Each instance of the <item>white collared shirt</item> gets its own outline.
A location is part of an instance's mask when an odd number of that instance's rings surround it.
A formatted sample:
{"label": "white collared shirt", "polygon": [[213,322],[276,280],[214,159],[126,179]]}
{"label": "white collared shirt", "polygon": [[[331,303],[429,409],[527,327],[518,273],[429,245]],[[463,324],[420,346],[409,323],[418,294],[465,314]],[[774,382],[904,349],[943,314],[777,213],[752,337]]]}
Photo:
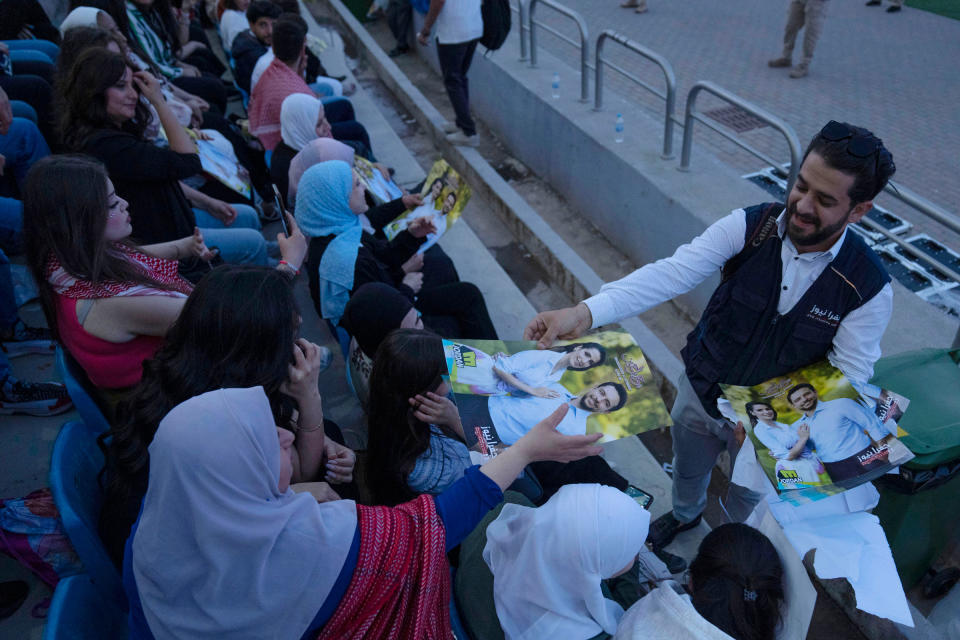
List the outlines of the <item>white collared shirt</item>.
{"label": "white collared shirt", "polygon": [[507,445],[514,444],[533,427],[551,414],[564,403],[569,404],[570,408],[555,429],[564,435],[583,435],[587,433],[587,419],[592,415],[590,411],[576,406],[572,401],[577,398],[559,383],[542,385],[561,394],[559,398],[542,398],[528,395],[518,396],[491,396],[488,401],[488,410],[494,427],[501,442]]}
{"label": "white collared shirt", "polygon": [[[593,314],[593,328],[634,316],[690,290],[721,269],[724,264],[743,249],[745,243],[746,215],[744,209],[737,209],[712,225],[689,243],[679,247],[672,256],[646,265],[621,279],[604,285],[599,293],[584,301]],[[852,381],[863,382],[873,376],[873,365],[881,355],[880,341],[891,316],[893,291],[888,282],[874,297],[846,315],[840,323],[827,358]],[[781,314],[788,313],[839,252],[848,231],[844,231],[828,251],[799,253],[786,234],[786,212],[778,218],[778,231],[783,239],[781,253],[782,266],[780,299],[777,310]]]}

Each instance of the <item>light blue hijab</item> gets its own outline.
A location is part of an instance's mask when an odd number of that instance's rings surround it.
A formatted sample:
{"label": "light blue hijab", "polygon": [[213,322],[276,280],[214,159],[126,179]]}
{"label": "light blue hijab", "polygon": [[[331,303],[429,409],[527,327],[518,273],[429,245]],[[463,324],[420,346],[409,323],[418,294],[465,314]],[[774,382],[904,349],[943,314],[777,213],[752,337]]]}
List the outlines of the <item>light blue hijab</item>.
{"label": "light blue hijab", "polygon": [[336,324],[342,315],[354,284],[355,265],[363,229],[357,214],[350,209],[349,200],[353,185],[353,171],[348,163],[341,161],[326,161],[313,166],[304,172],[297,190],[295,217],[301,230],[310,237],[336,236],[328,245],[322,256],[318,270],[322,317]]}

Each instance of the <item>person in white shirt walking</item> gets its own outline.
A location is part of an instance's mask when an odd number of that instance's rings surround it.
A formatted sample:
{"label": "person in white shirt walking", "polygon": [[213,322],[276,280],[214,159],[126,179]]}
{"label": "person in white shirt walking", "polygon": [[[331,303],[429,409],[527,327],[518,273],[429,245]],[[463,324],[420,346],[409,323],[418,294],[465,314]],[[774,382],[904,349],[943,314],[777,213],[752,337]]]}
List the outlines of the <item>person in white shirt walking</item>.
{"label": "person in white shirt walking", "polygon": [[430,7],[421,30],[417,35],[418,42],[425,47],[428,43],[433,26],[437,27],[436,35],[438,56],[446,90],[456,115],[455,127],[447,128],[447,140],[456,145],[478,146],[479,141],[475,123],[470,114],[468,81],[467,76],[477,44],[483,33],[483,21],[481,11],[481,0],[431,0]]}
{"label": "person in white shirt walking", "polygon": [[[633,316],[688,291],[722,268],[722,279],[681,353],[685,365],[673,411],[673,509],[654,523],[649,539],[660,551],[679,533],[700,523],[711,471],[721,450],[728,449],[735,455],[741,441],[718,410],[719,383],[751,386],[827,358],[853,381],[867,381],[880,354],[880,340],[893,310],[890,279],[877,256],[847,225],[858,221],[871,209],[873,200],[896,170],[892,156],[879,138],[862,128],[832,120],[815,136],[806,151],[797,180],[784,205],[759,205],[733,211],[669,257],[645,266],[618,281],[604,285],[599,293],[574,307],[539,313],[525,329],[524,338],[537,340],[540,348],[549,347],[555,340],[576,338],[592,328]],[[745,490],[737,495],[749,506],[756,497]]]}

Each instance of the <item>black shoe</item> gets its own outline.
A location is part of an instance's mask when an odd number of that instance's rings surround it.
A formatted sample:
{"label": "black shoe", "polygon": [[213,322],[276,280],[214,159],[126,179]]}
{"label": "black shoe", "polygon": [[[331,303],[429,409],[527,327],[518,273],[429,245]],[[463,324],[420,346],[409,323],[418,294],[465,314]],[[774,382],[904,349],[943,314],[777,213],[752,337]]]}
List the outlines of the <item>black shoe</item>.
{"label": "black shoe", "polygon": [[398,45],[389,51],[388,54],[389,57],[397,57],[406,53],[409,52],[410,48],[408,45]]}
{"label": "black shoe", "polygon": [[0,583],[0,619],[4,619],[16,612],[26,599],[29,592],[29,588],[27,583],[18,579],[17,581],[9,581]]}
{"label": "black shoe", "polygon": [[865,6],[877,6],[881,4],[881,0],[868,0],[865,4]]}
{"label": "black shoe", "polygon": [[678,533],[689,530],[697,526],[700,522],[702,518],[702,513],[697,515],[692,521],[686,523],[682,523],[675,518],[673,512],[671,511],[666,513],[653,522],[650,528],[647,540],[652,546],[655,552],[669,545]]}
{"label": "black shoe", "polygon": [[901,11],[901,6],[897,5],[892,5],[886,9],[887,14],[888,13],[893,13]]}
{"label": "black shoe", "polygon": [[661,549],[654,548],[654,553],[667,567],[668,571],[672,574],[679,574],[686,570],[687,566],[686,559],[668,552],[661,548]]}

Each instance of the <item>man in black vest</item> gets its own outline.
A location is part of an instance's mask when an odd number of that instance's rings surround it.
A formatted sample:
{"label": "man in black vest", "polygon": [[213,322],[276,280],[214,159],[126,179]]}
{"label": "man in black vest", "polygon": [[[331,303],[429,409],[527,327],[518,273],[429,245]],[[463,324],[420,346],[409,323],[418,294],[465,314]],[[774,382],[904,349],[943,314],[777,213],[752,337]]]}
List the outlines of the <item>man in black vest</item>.
{"label": "man in black vest", "polygon": [[523,337],[538,341],[540,349],[548,347],[557,339],[577,338],[589,329],[633,316],[692,289],[720,268],[723,277],[681,353],[685,366],[673,412],[673,509],[652,524],[648,540],[660,551],[679,533],[699,524],[712,468],[721,450],[738,448],[732,425],[721,417],[716,405],[722,383],[750,386],[827,358],[853,381],[867,381],[880,354],[879,344],[892,310],[890,279],[875,253],[846,225],[859,221],[871,208],[873,200],[896,170],[892,157],[879,138],[862,128],[831,120],[810,143],[786,205],[763,204],[733,211],[669,257],[645,266],[618,281],[604,285],[599,293],[574,307],[540,313],[528,324]]}

